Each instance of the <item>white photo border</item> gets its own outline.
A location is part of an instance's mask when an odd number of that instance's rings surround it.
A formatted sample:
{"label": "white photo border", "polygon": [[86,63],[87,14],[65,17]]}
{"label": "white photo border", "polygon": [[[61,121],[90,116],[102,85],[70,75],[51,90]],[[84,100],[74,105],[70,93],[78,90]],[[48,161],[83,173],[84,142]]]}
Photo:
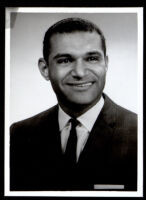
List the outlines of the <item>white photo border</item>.
{"label": "white photo border", "polygon": [[[83,8],[75,7],[77,8],[65,7],[38,7],[40,8],[35,7],[29,8],[31,7],[23,7],[11,8],[7,7],[5,10],[6,21],[5,22],[5,81],[5,142],[5,146],[4,153],[5,151],[4,166],[4,196],[45,196],[52,197],[56,196],[65,197],[143,197],[143,7],[121,7],[105,8],[107,7],[99,8],[96,7],[92,8]],[[9,134],[10,120],[10,62],[10,16],[12,12],[21,13],[137,13],[138,31],[138,90],[138,179],[137,183],[138,189],[136,192],[118,191],[25,191],[27,192],[21,191],[10,191],[10,158],[9,160],[10,154],[9,148],[10,140]]]}

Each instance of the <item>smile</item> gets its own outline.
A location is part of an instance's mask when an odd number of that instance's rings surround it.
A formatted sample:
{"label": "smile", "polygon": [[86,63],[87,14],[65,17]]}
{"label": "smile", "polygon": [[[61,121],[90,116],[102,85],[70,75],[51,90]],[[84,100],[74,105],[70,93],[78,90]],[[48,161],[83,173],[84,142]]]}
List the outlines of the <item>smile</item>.
{"label": "smile", "polygon": [[92,85],[91,81],[90,83],[80,84],[73,84],[73,86],[80,87],[84,87]]}
{"label": "smile", "polygon": [[79,83],[75,82],[77,83],[68,83],[69,86],[80,88],[86,88],[92,85],[94,83],[92,82],[83,83]]}

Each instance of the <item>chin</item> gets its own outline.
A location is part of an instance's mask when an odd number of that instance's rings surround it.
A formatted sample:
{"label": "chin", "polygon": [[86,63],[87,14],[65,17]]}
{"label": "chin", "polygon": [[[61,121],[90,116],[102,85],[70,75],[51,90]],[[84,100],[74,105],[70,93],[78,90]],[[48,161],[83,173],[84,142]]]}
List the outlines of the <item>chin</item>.
{"label": "chin", "polygon": [[59,102],[63,105],[67,107],[76,108],[78,109],[83,107],[83,108],[87,107],[91,107],[96,104],[101,96],[102,91],[100,94],[94,96],[94,94],[93,93],[89,95],[72,95],[74,94],[68,95],[62,94],[57,97],[59,98],[57,98]]}
{"label": "chin", "polygon": [[92,104],[91,105],[98,101],[99,97],[100,99],[101,94],[97,95],[94,96],[94,94],[91,94],[87,95],[82,95],[76,96],[72,95],[70,99],[70,97],[66,99],[69,99],[67,100],[75,104],[83,105],[81,104],[86,105]]}

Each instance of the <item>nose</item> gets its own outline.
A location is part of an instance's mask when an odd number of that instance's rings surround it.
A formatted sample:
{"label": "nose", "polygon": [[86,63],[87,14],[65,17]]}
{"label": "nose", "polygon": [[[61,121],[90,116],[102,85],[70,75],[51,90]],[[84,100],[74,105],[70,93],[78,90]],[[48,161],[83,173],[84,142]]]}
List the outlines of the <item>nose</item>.
{"label": "nose", "polygon": [[74,63],[73,67],[72,74],[73,77],[80,78],[84,77],[86,75],[87,71],[84,64],[82,60],[78,60]]}

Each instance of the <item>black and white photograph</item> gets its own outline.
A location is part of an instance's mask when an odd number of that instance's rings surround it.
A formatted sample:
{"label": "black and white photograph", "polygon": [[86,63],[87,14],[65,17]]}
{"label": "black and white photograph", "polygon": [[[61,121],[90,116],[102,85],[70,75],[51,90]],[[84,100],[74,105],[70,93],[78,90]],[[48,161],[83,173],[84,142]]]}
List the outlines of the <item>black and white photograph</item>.
{"label": "black and white photograph", "polygon": [[143,133],[142,124],[143,118],[142,114],[143,84],[143,43],[142,8],[17,8],[6,8],[6,51],[5,84],[5,131],[5,194],[11,196],[98,196],[139,197],[143,195]]}

